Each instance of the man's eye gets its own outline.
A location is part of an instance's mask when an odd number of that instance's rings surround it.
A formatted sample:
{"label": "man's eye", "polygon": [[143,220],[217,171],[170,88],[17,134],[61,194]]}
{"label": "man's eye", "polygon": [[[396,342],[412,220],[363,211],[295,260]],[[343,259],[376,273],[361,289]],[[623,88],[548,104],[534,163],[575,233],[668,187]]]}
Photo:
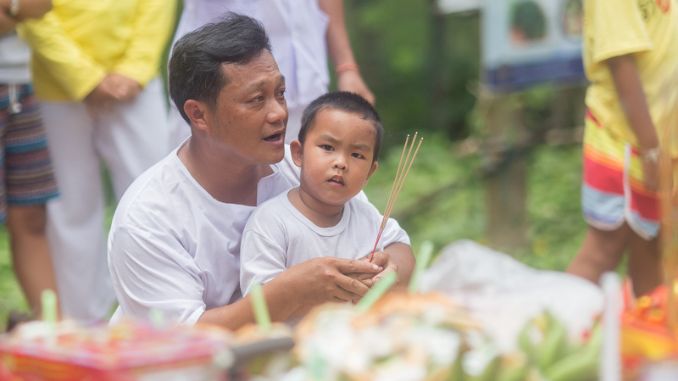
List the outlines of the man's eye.
{"label": "man's eye", "polygon": [[286,89],[282,88],[284,89],[279,90],[277,96],[281,98],[284,98],[286,90]]}
{"label": "man's eye", "polygon": [[264,96],[262,95],[254,97],[250,100],[250,102],[255,103],[259,103],[264,101]]}

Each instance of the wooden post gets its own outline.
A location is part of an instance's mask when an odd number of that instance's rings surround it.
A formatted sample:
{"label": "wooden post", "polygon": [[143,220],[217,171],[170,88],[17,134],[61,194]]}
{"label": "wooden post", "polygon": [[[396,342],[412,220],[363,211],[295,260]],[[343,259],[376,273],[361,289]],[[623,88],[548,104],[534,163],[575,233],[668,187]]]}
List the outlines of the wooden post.
{"label": "wooden post", "polygon": [[481,100],[484,104],[486,128],[488,132],[487,148],[485,152],[491,172],[486,181],[486,196],[487,235],[490,245],[510,252],[521,247],[525,247],[527,242],[526,229],[526,195],[527,169],[526,158],[522,151],[526,139],[524,127],[520,120],[520,111],[512,95],[503,95],[481,94]]}

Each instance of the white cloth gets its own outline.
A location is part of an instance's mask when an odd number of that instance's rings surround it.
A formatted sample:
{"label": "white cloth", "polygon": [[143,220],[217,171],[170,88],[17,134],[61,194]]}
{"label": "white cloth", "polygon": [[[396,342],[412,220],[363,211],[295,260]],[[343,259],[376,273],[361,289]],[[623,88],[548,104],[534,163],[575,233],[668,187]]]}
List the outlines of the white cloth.
{"label": "white cloth", "polygon": [[[152,309],[160,310],[169,321],[194,324],[206,309],[228,304],[240,298],[239,277],[240,238],[248,218],[255,207],[221,202],[213,198],[191,175],[179,159],[176,150],[137,179],[120,201],[114,217],[109,237],[109,265],[115,290],[120,306],[112,321],[116,321],[123,316],[146,319]],[[285,160],[271,166],[274,172],[259,181],[257,192],[257,205],[297,185],[299,180],[298,168],[292,162],[288,146],[286,149]]]}
{"label": "white cloth", "polygon": [[166,115],[161,79],[155,79],[148,84],[132,102],[111,105],[105,109],[91,110],[82,102],[42,102],[41,109],[60,196],[48,202],[48,217],[47,232],[51,248],[63,313],[67,317],[84,320],[98,320],[106,318],[114,301],[114,296],[107,271],[104,223],[105,200],[101,174],[101,161],[105,162],[118,200],[128,185],[141,173],[163,157],[169,151]]}
{"label": "white cloth", "polygon": [[[240,282],[241,288],[246,295],[253,283],[266,283],[287,268],[311,259],[323,256],[328,256],[349,259],[357,259],[368,255],[373,248],[383,217],[376,208],[365,200],[355,198],[346,203],[341,219],[334,227],[319,227],[301,213],[288,199],[287,191],[257,208],[250,218],[243,233],[241,249],[241,263]],[[409,237],[393,218],[389,218],[380,241],[379,250],[396,242],[410,244]]]}
{"label": "white cloth", "polygon": [[[286,136],[286,142],[296,139],[300,128],[301,112],[312,100],[327,92],[329,83],[326,38],[328,17],[319,7],[317,0],[185,0],[181,18],[175,34],[175,41],[187,33],[207,23],[216,21],[229,11],[253,17],[263,24],[270,40],[273,55],[281,72],[286,78],[286,100],[290,114]],[[175,109],[170,115],[173,131],[177,144],[191,134],[189,127]]]}
{"label": "white cloth", "polygon": [[509,256],[468,240],[462,240],[450,244],[444,248],[431,266],[423,275],[421,281],[421,289],[425,291],[438,291],[450,296],[454,301],[468,308],[474,318],[494,340],[499,350],[503,352],[510,352],[514,350],[517,342],[517,335],[526,322],[546,310],[550,311],[565,324],[572,340],[578,340],[584,331],[590,329],[593,323],[604,307],[603,293],[595,285],[581,278],[562,272],[538,270],[528,267]]}
{"label": "white cloth", "polygon": [[0,36],[0,83],[5,84],[22,84],[30,82],[30,71],[29,67],[30,55],[30,51],[27,45],[21,40],[15,32]]}

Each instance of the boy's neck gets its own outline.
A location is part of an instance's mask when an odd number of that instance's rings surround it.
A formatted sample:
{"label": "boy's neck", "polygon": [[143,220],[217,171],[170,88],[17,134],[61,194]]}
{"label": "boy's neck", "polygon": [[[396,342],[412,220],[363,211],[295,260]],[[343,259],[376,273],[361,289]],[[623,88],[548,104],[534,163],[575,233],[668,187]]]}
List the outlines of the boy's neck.
{"label": "boy's neck", "polygon": [[336,207],[323,204],[319,202],[303,191],[300,187],[296,187],[287,194],[288,199],[296,209],[317,226],[322,228],[326,228],[335,226],[340,222],[343,215],[344,206]]}

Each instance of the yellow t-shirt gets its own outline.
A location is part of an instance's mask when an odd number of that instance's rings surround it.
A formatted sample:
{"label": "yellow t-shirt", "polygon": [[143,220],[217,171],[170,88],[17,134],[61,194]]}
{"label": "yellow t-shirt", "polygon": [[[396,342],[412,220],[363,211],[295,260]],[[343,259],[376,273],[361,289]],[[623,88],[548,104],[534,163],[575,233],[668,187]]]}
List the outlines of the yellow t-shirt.
{"label": "yellow t-shirt", "polygon": [[584,27],[584,50],[583,57],[586,73],[590,82],[586,98],[586,104],[600,122],[616,136],[635,145],[637,141],[618,100],[611,74],[605,61],[614,57],[630,54],[634,54],[652,118],[660,140],[664,140],[669,137],[673,157],[678,155],[678,3],[674,0],[585,0]]}
{"label": "yellow t-shirt", "polygon": [[161,57],[172,30],[176,6],[175,0],[53,0],[53,9],[41,19],[27,21],[20,28],[21,35],[29,44],[33,51],[32,64],[33,80],[36,94],[43,100],[54,101],[79,101],[92,91],[107,73],[115,72],[134,79],[143,86],[158,74]]}

